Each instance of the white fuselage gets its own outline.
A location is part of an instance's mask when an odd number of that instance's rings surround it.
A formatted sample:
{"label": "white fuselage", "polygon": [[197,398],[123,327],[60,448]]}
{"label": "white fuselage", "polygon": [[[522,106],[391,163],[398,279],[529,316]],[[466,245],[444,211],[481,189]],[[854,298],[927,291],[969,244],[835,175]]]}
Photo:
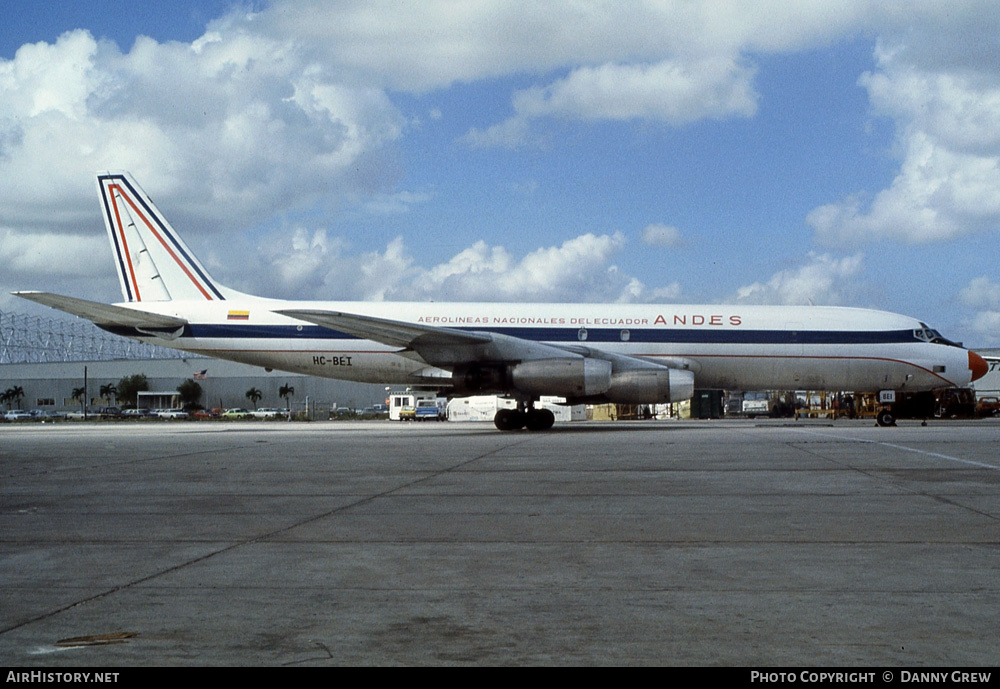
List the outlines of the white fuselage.
{"label": "white fuselage", "polygon": [[[190,324],[178,337],[139,337],[146,341],[204,355],[308,375],[386,384],[426,383],[431,367],[413,352],[359,338],[272,312],[277,309],[312,309],[355,314],[449,329],[503,333],[527,340],[562,346],[582,345],[691,369],[697,388],[743,390],[788,389],[873,391],[884,389],[926,390],[970,384],[969,352],[954,345],[929,342],[917,336],[927,327],[913,318],[887,312],[852,308],[801,306],[712,306],[608,304],[401,303],[375,302],[292,302],[251,297],[218,301],[143,301],[142,310],[185,318]],[[446,373],[440,380],[447,387]]]}

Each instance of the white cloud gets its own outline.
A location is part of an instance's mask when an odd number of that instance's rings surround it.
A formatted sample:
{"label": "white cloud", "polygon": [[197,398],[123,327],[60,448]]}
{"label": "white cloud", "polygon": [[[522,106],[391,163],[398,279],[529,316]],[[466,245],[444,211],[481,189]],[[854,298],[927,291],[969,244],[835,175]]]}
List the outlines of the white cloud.
{"label": "white cloud", "polygon": [[394,193],[373,193],[363,205],[370,213],[380,215],[393,215],[407,212],[412,206],[424,204],[433,198],[433,194],[421,192],[402,191]]}
{"label": "white cloud", "polygon": [[642,231],[642,238],[645,243],[650,245],[657,246],[673,247],[680,246],[683,242],[679,229],[675,227],[663,224],[650,224]]}
{"label": "white cloud", "polygon": [[893,19],[898,11],[871,0],[816,0],[806,3],[765,0],[749,3],[740,0],[694,3],[684,0],[656,0],[627,3],[597,2],[532,2],[528,0],[483,0],[473,3],[457,3],[452,0],[425,0],[419,3],[373,2],[366,0],[343,0],[334,4],[320,0],[296,0],[292,2],[275,2],[249,19],[233,16],[210,27],[229,34],[236,24],[281,41],[294,36],[315,60],[338,65],[365,83],[376,83],[392,89],[420,92],[513,74],[545,75],[582,65],[618,65],[637,70],[676,57],[691,58],[691,65],[706,59],[732,58],[742,51],[790,51],[852,35],[877,20]]}
{"label": "white cloud", "polygon": [[550,301],[607,300],[616,298],[623,287],[611,272],[610,259],[623,247],[625,240],[622,235],[600,235],[586,234],[566,241],[558,247],[539,248],[517,261],[504,247],[490,247],[481,241],[458,254],[449,261],[424,272],[414,283],[415,288],[424,294],[445,300]]}
{"label": "white cloud", "polygon": [[[77,224],[92,213],[90,177],[96,169],[127,168],[192,218],[210,218],[216,227],[239,227],[274,209],[292,207],[320,195],[335,201],[338,194],[384,192],[397,180],[393,169],[372,170],[364,161],[405,135],[406,122],[388,94],[394,90],[418,93],[466,82],[517,75],[537,76],[543,82],[511,94],[512,115],[498,123],[470,129],[465,140],[480,146],[518,146],[546,141],[533,125],[545,118],[580,120],[647,120],[675,126],[701,119],[751,116],[757,110],[750,53],[793,50],[903,21],[896,11],[865,1],[687,3],[683,1],[618,4],[537,3],[494,0],[461,5],[445,0],[412,3],[300,1],[274,2],[255,14],[239,8],[211,23],[202,37],[189,44],[139,37],[128,54],[82,30],[66,33],[53,44],[23,45],[13,60],[0,61],[0,182],[6,193],[0,201],[0,222]],[[976,141],[996,130],[992,91],[958,78],[932,83],[932,101],[966,104],[954,127],[945,111],[940,130],[968,131]],[[967,174],[983,191],[970,193],[969,207],[993,189],[994,181],[985,165]],[[917,2],[916,15],[924,27],[957,12]],[[898,83],[889,55],[883,61],[890,86]],[[874,101],[880,89],[893,91],[873,77],[869,85]],[[849,227],[851,213],[825,213]],[[921,93],[919,73],[907,91]],[[837,237],[837,227],[823,233]]]}
{"label": "white cloud", "polygon": [[1000,310],[1000,284],[991,280],[987,277],[983,276],[971,280],[967,286],[960,291],[960,299],[966,305],[973,308]]}
{"label": "white cloud", "polygon": [[[705,118],[747,117],[755,113],[754,68],[746,56],[753,51],[784,51],[831,40],[895,16],[866,2],[748,3],[649,2],[620,5],[491,1],[461,5],[444,0],[415,3],[298,1],[274,2],[255,14],[239,8],[211,23],[202,37],[189,44],[139,37],[128,53],[83,31],[67,32],[53,44],[23,45],[13,60],[0,61],[0,182],[6,193],[0,201],[0,222],[76,225],[92,216],[93,170],[128,168],[163,201],[214,228],[238,227],[321,196],[333,203],[344,193],[385,193],[397,180],[398,170],[365,163],[405,134],[406,122],[388,94],[393,90],[417,93],[465,82],[517,75],[537,75],[544,83],[511,94],[512,117],[468,132],[465,140],[480,146],[518,146],[546,141],[533,125],[545,118],[581,120],[649,120],[674,126]],[[968,117],[989,126],[991,108]]]}
{"label": "white cloud", "polygon": [[995,346],[1000,344],[1000,310],[994,310],[990,311],[982,311],[976,314],[967,325],[968,330],[977,335],[977,346]]}
{"label": "white cloud", "polygon": [[268,244],[260,247],[249,262],[255,263],[255,268],[243,271],[249,279],[255,274],[269,276],[267,287],[263,289],[241,284],[235,286],[260,293],[267,297],[298,299],[384,300],[391,291],[405,288],[420,272],[412,267],[413,259],[407,252],[402,237],[397,237],[388,244],[383,252],[374,251],[351,255],[349,243],[340,238],[329,238],[325,230],[310,231],[300,227],[292,230],[284,245],[274,238],[269,238]]}
{"label": "white cloud", "polygon": [[[880,42],[876,54],[879,71],[863,75],[859,83],[867,89],[875,114],[894,119],[901,168],[889,187],[864,200],[858,195],[816,208],[807,218],[819,242],[832,246],[856,245],[867,241],[884,240],[918,243],[946,240],[1000,228],[1000,104],[1000,76],[989,52],[999,56],[996,21],[976,26],[941,13],[916,23],[916,33],[890,34]],[[935,26],[933,42],[940,45],[945,35],[950,50],[936,55],[912,46],[927,37],[929,26]],[[980,46],[984,53],[965,52],[969,43]],[[968,12],[958,12],[956,18],[965,18]]]}
{"label": "white cloud", "polygon": [[10,295],[11,291],[38,290],[84,296],[91,299],[117,301],[121,298],[105,233],[82,236],[46,231],[26,231],[15,228],[0,227],[0,310],[9,310],[22,313],[45,313],[50,317],[53,311]]}
{"label": "white cloud", "polygon": [[676,281],[667,286],[649,289],[639,279],[632,277],[615,301],[621,303],[670,303],[679,301],[682,295],[682,289],[680,283]]}
{"label": "white cloud", "polygon": [[[101,271],[110,271],[112,267],[107,240],[104,236],[84,237],[46,232],[24,232],[10,228],[0,228],[0,263],[3,267],[3,273],[8,276],[30,276],[41,273],[59,278],[97,275]],[[80,259],[95,256],[99,257],[108,256],[105,262]]]}
{"label": "white cloud", "polygon": [[545,144],[545,138],[532,132],[527,119],[519,117],[515,117],[489,127],[483,130],[473,127],[459,140],[475,148],[489,148],[496,147],[514,149],[527,146],[540,147]]}
{"label": "white cloud", "polygon": [[866,0],[819,0],[807,3],[722,1],[711,3],[693,3],[681,0],[621,4],[494,0],[458,5],[448,0],[430,0],[402,5],[397,3],[303,0],[275,3],[249,20],[233,18],[217,23],[229,34],[235,25],[261,33],[279,42],[294,39],[310,61],[337,66],[351,80],[393,90],[421,93],[462,83],[519,75],[537,76],[547,82],[518,92],[512,96],[513,117],[470,129],[463,139],[472,145],[513,147],[543,143],[547,140],[528,126],[542,118],[649,120],[675,126],[703,118],[745,117],[755,113],[757,97],[752,86],[755,69],[745,58],[751,52],[789,51],[851,35],[885,12]]}
{"label": "white cloud", "polygon": [[[757,56],[821,46],[864,32],[880,36],[877,70],[861,79],[876,115],[893,118],[899,135],[900,172],[889,188],[823,205],[808,216],[818,241],[831,245],[855,244],[876,237],[922,243],[1000,226],[1000,83],[995,66],[1000,58],[994,3],[978,0],[962,4],[916,1],[903,8],[866,0],[666,2],[601,3],[427,0],[419,3],[275,1],[256,14],[237,9],[211,23],[202,37],[190,44],[139,37],[128,53],[83,31],[68,32],[52,44],[25,45],[0,68],[0,226],[22,228],[6,237],[23,237],[30,226],[43,238],[63,237],[82,252],[95,245],[76,236],[103,236],[94,201],[93,173],[99,169],[130,169],[196,246],[203,232],[231,232],[321,200],[331,209],[345,198],[374,213],[402,212],[427,196],[395,189],[404,172],[386,161],[411,126],[396,104],[398,93],[419,94],[487,80],[511,79],[524,88],[498,96],[502,109],[468,131],[465,141],[485,147],[547,143],[545,121],[645,121],[673,127],[707,118],[752,117],[759,101],[754,88]],[[400,238],[382,251],[353,256],[344,242],[302,230],[261,261],[273,261],[287,294],[318,290],[360,298],[408,298],[417,283],[420,296],[624,300],[672,299],[681,293],[678,285],[647,287],[612,263],[623,242],[617,235],[588,235],[520,256],[484,242],[475,244],[438,267],[420,268]],[[808,265],[746,288],[745,298],[824,299],[821,288],[806,289],[794,276]],[[672,227],[652,225],[643,232],[646,243],[673,245],[680,237]],[[25,272],[36,265],[11,238],[2,253]],[[810,259],[831,272],[851,274],[843,259]]]}
{"label": "white cloud", "polygon": [[554,246],[539,248],[519,257],[504,248],[478,241],[442,263],[429,267],[419,267],[400,236],[389,243],[384,251],[351,255],[347,242],[329,239],[324,230],[311,232],[299,228],[292,231],[283,248],[271,244],[258,251],[259,265],[254,270],[272,277],[267,296],[314,299],[482,301],[630,302],[674,299],[681,293],[679,284],[650,289],[634,277],[623,274],[612,261],[625,245],[625,236],[584,234]]}
{"label": "white cloud", "polygon": [[304,61],[294,43],[274,41],[239,26],[229,32],[215,32],[190,45],[158,42],[141,36],[128,54],[80,29],[63,35],[53,44],[24,45],[12,60],[0,61],[0,183],[6,191],[0,201],[0,220],[46,227],[76,224],[93,218],[93,174],[100,169],[130,169],[142,184],[179,211],[221,227],[239,227],[277,209],[287,208],[319,194],[335,197],[356,190],[379,191],[388,180],[370,177],[364,159],[401,137],[404,120],[380,88],[342,83],[331,71]]}
{"label": "white cloud", "polygon": [[514,109],[521,117],[534,118],[545,116],[614,120],[641,119],[661,120],[672,125],[679,125],[707,117],[748,116],[756,111],[756,98],[750,85],[754,70],[726,57],[712,57],[695,61],[667,60],[654,64],[608,64],[574,69],[568,76],[545,87],[536,87],[515,93],[513,100]]}
{"label": "white cloud", "polygon": [[277,287],[281,296],[291,295],[308,289],[310,285],[323,281],[331,262],[335,261],[345,247],[344,242],[337,240],[328,240],[326,230],[317,230],[311,233],[303,228],[296,228],[292,233],[290,249],[271,256],[270,263],[273,273],[272,287]]}
{"label": "white cloud", "polygon": [[1000,283],[996,282],[985,276],[981,276],[971,280],[967,286],[960,291],[959,300],[962,304],[972,310],[974,314],[965,322],[965,327],[977,336],[977,342],[980,346],[1000,344]]}
{"label": "white cloud", "polygon": [[513,97],[514,117],[483,131],[472,128],[463,140],[474,145],[515,147],[537,141],[531,135],[530,122],[545,117],[580,120],[649,120],[677,126],[705,118],[720,119],[736,116],[752,116],[756,111],[756,97],[751,84],[755,70],[728,57],[712,57],[698,60],[667,60],[654,64],[609,64],[574,69],[568,76],[544,87],[535,87],[517,92]]}
{"label": "white cloud", "polygon": [[847,294],[853,281],[860,273],[863,267],[862,255],[857,255],[838,259],[827,254],[818,254],[811,252],[807,257],[807,263],[799,267],[777,272],[765,283],[758,282],[739,288],[734,302],[750,304],[808,304],[837,305],[848,301]]}
{"label": "white cloud", "polygon": [[899,173],[889,188],[879,192],[869,204],[862,204],[858,196],[814,209],[806,218],[815,231],[818,242],[828,245],[849,245],[878,240],[895,240],[910,243],[921,243],[951,239],[1000,227],[1000,148],[994,153],[967,153],[950,149],[923,130],[907,134],[905,156]]}

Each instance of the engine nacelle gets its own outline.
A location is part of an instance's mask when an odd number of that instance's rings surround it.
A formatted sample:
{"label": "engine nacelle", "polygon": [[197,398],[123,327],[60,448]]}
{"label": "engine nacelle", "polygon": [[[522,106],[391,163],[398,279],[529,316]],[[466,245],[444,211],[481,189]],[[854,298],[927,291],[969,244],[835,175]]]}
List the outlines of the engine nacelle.
{"label": "engine nacelle", "polygon": [[571,398],[598,395],[607,391],[612,384],[611,363],[604,360],[585,358],[564,358],[526,361],[511,367],[509,372],[511,385],[519,391],[532,395],[553,395]]}
{"label": "engine nacelle", "polygon": [[694,375],[692,371],[675,369],[640,369],[616,373],[611,378],[611,384],[604,396],[611,402],[629,404],[645,404],[675,402],[689,399],[693,396],[694,384]]}

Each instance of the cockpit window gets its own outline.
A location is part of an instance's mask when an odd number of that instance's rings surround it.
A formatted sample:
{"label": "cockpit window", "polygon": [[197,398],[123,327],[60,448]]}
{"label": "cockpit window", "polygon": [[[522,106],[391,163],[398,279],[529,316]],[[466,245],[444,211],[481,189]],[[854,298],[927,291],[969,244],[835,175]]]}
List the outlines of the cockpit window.
{"label": "cockpit window", "polygon": [[961,347],[961,345],[945,338],[937,331],[928,327],[925,323],[920,323],[921,328],[914,329],[913,334],[916,339],[925,342],[936,344],[941,344],[949,346]]}

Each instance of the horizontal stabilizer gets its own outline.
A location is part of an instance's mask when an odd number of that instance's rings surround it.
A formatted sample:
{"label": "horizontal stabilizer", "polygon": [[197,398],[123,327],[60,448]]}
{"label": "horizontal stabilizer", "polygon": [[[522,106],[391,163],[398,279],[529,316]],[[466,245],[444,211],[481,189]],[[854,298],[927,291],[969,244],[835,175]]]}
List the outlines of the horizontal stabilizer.
{"label": "horizontal stabilizer", "polygon": [[12,292],[12,294],[89,320],[100,326],[121,326],[145,329],[180,328],[186,325],[187,321],[181,318],[156,314],[134,309],[45,292],[33,291]]}
{"label": "horizontal stabilizer", "polygon": [[273,312],[391,346],[412,348],[417,346],[466,345],[477,345],[489,343],[492,339],[489,335],[385,319],[331,311],[313,310],[280,309]]}

